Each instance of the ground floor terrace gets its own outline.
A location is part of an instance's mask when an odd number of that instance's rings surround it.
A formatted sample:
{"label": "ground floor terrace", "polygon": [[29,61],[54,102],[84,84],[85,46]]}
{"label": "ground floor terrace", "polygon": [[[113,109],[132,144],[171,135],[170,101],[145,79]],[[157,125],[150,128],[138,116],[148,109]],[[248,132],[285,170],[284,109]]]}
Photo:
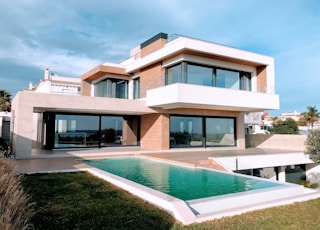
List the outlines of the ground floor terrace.
{"label": "ground floor terrace", "polygon": [[[136,146],[132,147],[105,148],[95,149],[33,150],[31,159],[11,160],[17,173],[67,172],[74,171],[87,171],[116,185],[166,210],[184,224],[196,222],[200,222],[212,219],[239,214],[245,212],[273,206],[286,204],[320,197],[319,191],[315,190],[305,189],[301,186],[290,184],[280,189],[267,189],[266,191],[252,192],[246,192],[242,194],[227,195],[220,197],[211,197],[204,199],[185,201],[160,193],[154,190],[126,180],[122,178],[88,165],[82,160],[132,156],[191,167],[205,168],[222,171],[229,173],[237,172],[271,179],[277,183],[282,183],[285,181],[305,177],[313,171],[319,171],[319,166],[313,163],[302,153],[290,151],[270,149],[248,148],[244,150],[232,149],[217,150],[217,149],[190,148],[169,150],[146,150]],[[253,168],[247,168],[252,166],[253,161],[257,166]]]}
{"label": "ground floor terrace", "polygon": [[320,167],[301,151],[297,151],[276,149],[254,148],[248,148],[240,150],[234,147],[221,149],[213,148],[183,148],[164,150],[155,150],[143,149],[138,146],[131,146],[127,147],[115,147],[76,149],[62,149],[50,150],[32,149],[32,159],[28,159],[14,160],[17,165],[17,172],[23,172],[53,171],[79,169],[85,166],[76,159],[82,159],[99,158],[125,156],[141,156],[168,162],[194,167],[202,167],[229,172],[237,172],[243,174],[256,176],[278,181],[287,182],[298,183],[317,172],[320,171]]}

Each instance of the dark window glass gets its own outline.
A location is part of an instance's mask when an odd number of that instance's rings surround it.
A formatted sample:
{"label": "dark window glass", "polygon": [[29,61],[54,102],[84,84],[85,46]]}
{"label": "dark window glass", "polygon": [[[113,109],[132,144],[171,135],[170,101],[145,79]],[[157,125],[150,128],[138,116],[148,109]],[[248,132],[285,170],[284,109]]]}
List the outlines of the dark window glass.
{"label": "dark window glass", "polygon": [[177,83],[183,83],[200,85],[205,86],[212,86],[231,89],[251,91],[251,73],[247,72],[232,70],[200,65],[181,62],[180,64],[170,67],[166,69],[166,80],[165,78],[166,85]]}
{"label": "dark window glass", "polygon": [[251,91],[251,74],[247,72],[241,72],[240,75],[240,89],[243,90],[247,91]]}
{"label": "dark window glass", "polygon": [[54,148],[75,147],[97,146],[99,139],[99,116],[75,115],[61,115],[57,114],[55,124],[55,135]]}
{"label": "dark window glass", "polygon": [[54,133],[55,133],[54,148],[87,147],[122,146],[139,145],[139,117],[135,116],[110,116],[88,115],[56,114]]}
{"label": "dark window glass", "polygon": [[236,142],[235,133],[235,118],[206,117],[170,116],[170,147],[174,148],[177,147],[197,147],[210,146],[214,147],[225,146],[235,146]]}
{"label": "dark window glass", "polygon": [[100,97],[119,98],[128,98],[128,80],[116,79],[109,78],[94,84],[94,96]]}
{"label": "dark window glass", "polygon": [[101,146],[105,146],[117,144],[117,145],[121,145],[122,143],[122,125],[123,121],[121,116],[102,116],[101,119]]}
{"label": "dark window glass", "polygon": [[202,146],[202,141],[203,137],[202,132],[203,129],[202,124],[202,118],[198,117],[191,117],[175,116],[171,116],[170,119],[170,146],[172,147],[201,146]]}
{"label": "dark window glass", "polygon": [[139,99],[140,97],[140,78],[135,78],[133,81],[133,99]]}

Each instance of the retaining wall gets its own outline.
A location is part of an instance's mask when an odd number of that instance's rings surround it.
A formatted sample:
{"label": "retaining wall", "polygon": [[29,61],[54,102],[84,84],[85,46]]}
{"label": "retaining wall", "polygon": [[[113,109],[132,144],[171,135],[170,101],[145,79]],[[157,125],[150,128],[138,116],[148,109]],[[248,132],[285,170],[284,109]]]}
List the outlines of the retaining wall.
{"label": "retaining wall", "polygon": [[305,143],[307,136],[308,135],[292,135],[270,134],[246,134],[246,148],[254,147],[255,148],[277,149],[286,150],[299,151],[304,152],[305,148]]}

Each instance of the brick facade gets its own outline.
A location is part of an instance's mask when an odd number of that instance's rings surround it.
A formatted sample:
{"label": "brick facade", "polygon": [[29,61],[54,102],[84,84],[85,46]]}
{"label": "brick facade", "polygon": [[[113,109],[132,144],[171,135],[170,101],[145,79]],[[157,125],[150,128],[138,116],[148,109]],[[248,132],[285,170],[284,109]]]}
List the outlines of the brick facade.
{"label": "brick facade", "polygon": [[147,115],[142,115],[141,118],[141,148],[146,149],[169,149],[169,115],[167,114],[151,114]]}

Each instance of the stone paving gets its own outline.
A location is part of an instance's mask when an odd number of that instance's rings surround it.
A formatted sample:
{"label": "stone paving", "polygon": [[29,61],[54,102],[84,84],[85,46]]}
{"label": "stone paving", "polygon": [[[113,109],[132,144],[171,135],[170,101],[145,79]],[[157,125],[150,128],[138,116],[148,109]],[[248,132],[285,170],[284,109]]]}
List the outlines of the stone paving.
{"label": "stone paving", "polygon": [[226,171],[226,169],[213,160],[208,157],[229,156],[233,156],[265,154],[285,153],[287,151],[279,150],[257,149],[253,148],[242,150],[233,149],[223,150],[198,148],[190,149],[152,150],[145,150],[138,147],[127,147],[123,148],[112,148],[96,149],[74,150],[34,151],[31,159],[27,159],[11,160],[12,165],[14,166],[17,173],[31,173],[38,172],[57,171],[78,170],[90,167],[78,160],[82,158],[96,158],[131,155],[131,156],[138,155],[146,157],[154,158],[186,165],[207,167]]}

